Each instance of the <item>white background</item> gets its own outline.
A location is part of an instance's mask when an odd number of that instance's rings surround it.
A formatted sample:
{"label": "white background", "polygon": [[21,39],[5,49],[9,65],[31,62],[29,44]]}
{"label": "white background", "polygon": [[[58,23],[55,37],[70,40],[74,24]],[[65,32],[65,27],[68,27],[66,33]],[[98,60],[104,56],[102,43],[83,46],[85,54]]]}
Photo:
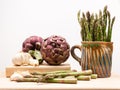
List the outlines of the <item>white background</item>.
{"label": "white background", "polygon": [[[32,35],[37,35],[42,37],[45,38],[54,34],[55,35],[60,35],[66,38],[67,42],[72,46],[76,44],[81,44],[80,29],[79,22],[78,24],[77,17],[77,13],[80,9],[83,13],[89,10],[91,12],[98,13],[101,8],[102,10],[105,5],[108,5],[108,10],[110,11],[111,15],[116,17],[115,23],[113,29],[112,41],[114,42],[114,48],[112,64],[112,72],[119,73],[120,75],[120,15],[119,11],[120,7],[120,1],[118,0],[0,0],[0,71],[4,71],[6,66],[8,66],[12,64],[11,60],[14,55],[19,51],[21,50],[22,46],[22,42],[28,37]],[[75,69],[80,70],[80,67],[77,61],[76,61],[70,56],[67,62],[71,64],[72,69]]]}

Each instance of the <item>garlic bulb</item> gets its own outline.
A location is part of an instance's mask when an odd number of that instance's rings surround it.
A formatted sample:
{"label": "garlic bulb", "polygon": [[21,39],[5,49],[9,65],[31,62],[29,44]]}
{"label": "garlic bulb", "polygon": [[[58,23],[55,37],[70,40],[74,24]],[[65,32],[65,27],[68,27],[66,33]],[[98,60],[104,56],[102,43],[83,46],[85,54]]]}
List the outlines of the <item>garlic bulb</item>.
{"label": "garlic bulb", "polygon": [[17,53],[12,59],[13,64],[16,65],[29,65],[30,61],[28,60],[32,58],[32,57],[29,53],[23,52],[19,52],[21,53]]}

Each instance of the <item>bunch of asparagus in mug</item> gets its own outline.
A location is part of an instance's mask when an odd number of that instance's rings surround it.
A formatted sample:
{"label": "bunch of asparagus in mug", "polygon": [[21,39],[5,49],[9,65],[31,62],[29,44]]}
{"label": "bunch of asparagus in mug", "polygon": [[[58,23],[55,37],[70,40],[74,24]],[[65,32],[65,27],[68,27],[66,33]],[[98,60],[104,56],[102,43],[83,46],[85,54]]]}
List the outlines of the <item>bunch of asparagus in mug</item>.
{"label": "bunch of asparagus in mug", "polygon": [[83,41],[102,41],[111,42],[112,32],[113,25],[115,20],[115,17],[111,18],[111,14],[110,13],[107,9],[107,6],[105,6],[102,12],[100,9],[99,14],[95,13],[94,15],[94,13],[90,14],[89,10],[87,13],[86,11],[86,15],[83,11],[82,16],[80,16],[80,10],[77,15],[78,21],[81,27],[81,36]]}
{"label": "bunch of asparagus in mug", "polygon": [[60,71],[44,72],[34,72],[30,73],[29,71],[18,72],[14,72],[14,74],[10,76],[11,81],[24,82],[37,82],[52,83],[61,83],[72,84],[76,84],[78,80],[89,81],[92,79],[96,79],[97,78],[97,74],[92,74],[92,70],[78,71],[74,71],[68,70],[70,71]]}

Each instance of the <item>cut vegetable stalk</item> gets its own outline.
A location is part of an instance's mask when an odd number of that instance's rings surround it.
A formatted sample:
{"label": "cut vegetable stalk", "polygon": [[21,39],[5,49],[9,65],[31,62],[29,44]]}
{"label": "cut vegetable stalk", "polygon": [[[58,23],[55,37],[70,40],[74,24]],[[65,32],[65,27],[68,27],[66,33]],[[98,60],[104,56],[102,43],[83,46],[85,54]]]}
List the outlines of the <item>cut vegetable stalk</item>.
{"label": "cut vegetable stalk", "polygon": [[87,71],[74,72],[60,73],[55,73],[47,74],[43,76],[45,79],[52,79],[58,77],[63,77],[70,76],[74,76],[87,75],[91,75],[92,74],[92,70],[85,70]]}
{"label": "cut vegetable stalk", "polygon": [[91,74],[91,79],[96,79],[97,78],[97,74]]}
{"label": "cut vegetable stalk", "polygon": [[39,62],[40,65],[43,61],[42,56],[40,52],[41,51],[35,50],[29,50],[28,54],[29,53],[30,53],[32,57],[38,60]]}
{"label": "cut vegetable stalk", "polygon": [[34,55],[35,57],[39,62],[40,65],[43,61],[42,56],[40,52],[41,51],[35,50]]}
{"label": "cut vegetable stalk", "polygon": [[91,80],[91,76],[85,76],[81,75],[77,77],[77,80],[82,80],[87,81]]}
{"label": "cut vegetable stalk", "polygon": [[18,82],[39,82],[52,83],[61,83],[72,84],[76,84],[77,83],[77,79],[75,78],[70,79],[72,78],[69,79],[67,78],[68,79],[64,78],[58,78],[50,79],[46,80],[37,78],[24,78],[16,80]]}
{"label": "cut vegetable stalk", "polygon": [[30,74],[35,75],[43,75],[56,73],[66,73],[70,72],[74,72],[76,71],[64,70],[59,70],[61,71],[57,71],[45,72],[33,72]]}

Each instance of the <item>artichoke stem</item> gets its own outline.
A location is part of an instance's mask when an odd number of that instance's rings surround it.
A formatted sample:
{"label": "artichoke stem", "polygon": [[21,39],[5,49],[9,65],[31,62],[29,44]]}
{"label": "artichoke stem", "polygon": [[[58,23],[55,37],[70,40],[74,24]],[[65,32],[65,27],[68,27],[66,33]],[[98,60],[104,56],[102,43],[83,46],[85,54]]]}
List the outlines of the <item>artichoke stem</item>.
{"label": "artichoke stem", "polygon": [[30,53],[32,57],[38,60],[39,62],[40,65],[43,61],[42,56],[40,52],[41,51],[35,50],[29,50],[28,54],[29,53]]}

